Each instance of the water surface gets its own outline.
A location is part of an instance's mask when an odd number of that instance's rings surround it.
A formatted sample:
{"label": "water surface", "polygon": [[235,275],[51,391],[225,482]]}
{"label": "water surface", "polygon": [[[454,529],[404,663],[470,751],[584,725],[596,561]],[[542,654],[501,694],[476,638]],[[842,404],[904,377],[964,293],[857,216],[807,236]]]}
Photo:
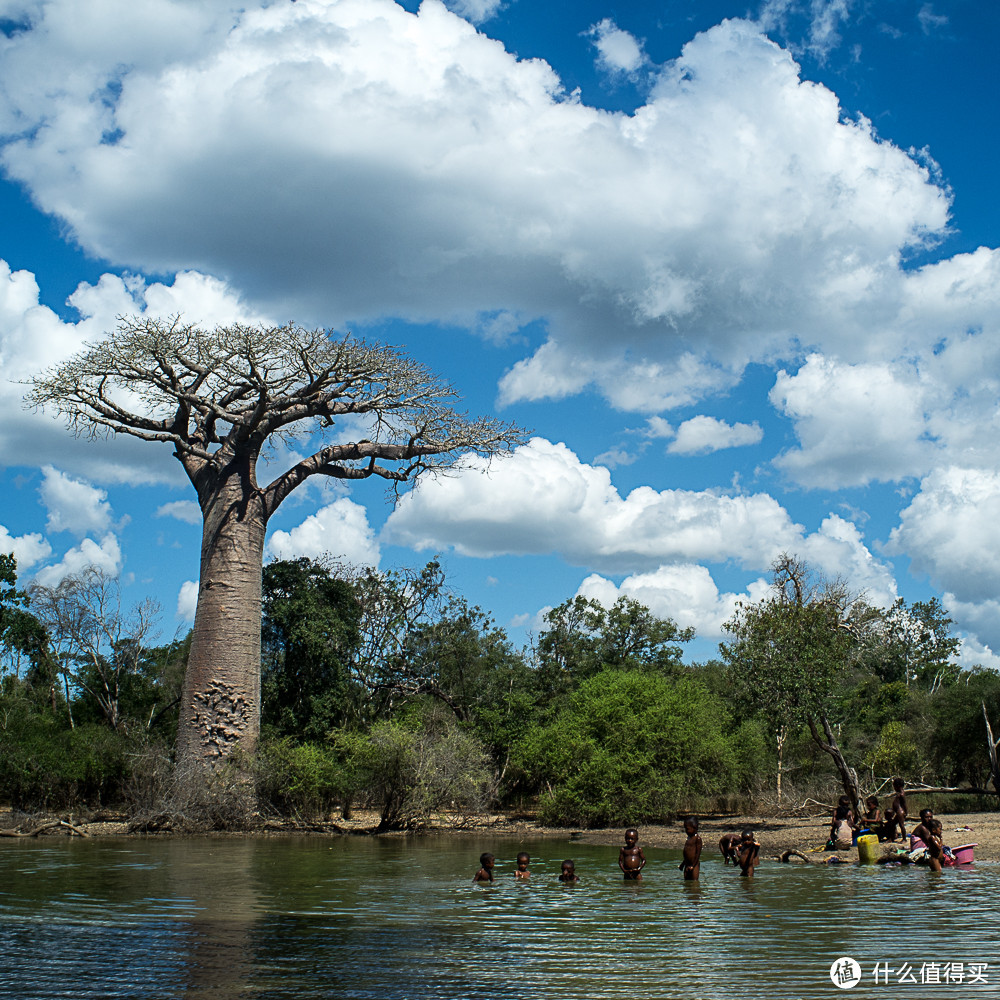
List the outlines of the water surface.
{"label": "water surface", "polygon": [[[765,862],[751,882],[712,858],[703,862],[701,883],[683,883],[678,872],[679,852],[648,850],[645,882],[624,884],[617,868],[617,848],[559,841],[434,836],[419,838],[337,838],[0,841],[0,998],[107,998],[253,1000],[437,1000],[536,1000],[639,998],[791,1000],[835,996],[1000,997],[1000,929],[995,911],[1000,893],[1000,866],[985,864],[935,875],[924,869],[788,866]],[[830,981],[830,965],[842,955],[857,959],[864,977],[856,989],[841,991]],[[496,853],[498,881],[490,887],[470,884],[481,850]],[[530,883],[513,882],[514,857],[522,849],[532,854]],[[581,882],[570,887],[557,881],[560,861],[573,857]],[[985,983],[972,983],[971,966],[985,964]],[[963,983],[933,982],[945,970]]]}

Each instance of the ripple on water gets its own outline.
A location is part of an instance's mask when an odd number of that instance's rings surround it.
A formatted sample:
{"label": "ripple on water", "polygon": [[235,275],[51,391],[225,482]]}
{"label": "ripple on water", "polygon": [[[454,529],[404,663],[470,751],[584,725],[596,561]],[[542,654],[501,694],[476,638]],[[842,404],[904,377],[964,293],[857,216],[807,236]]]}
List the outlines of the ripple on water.
{"label": "ripple on water", "polygon": [[[963,987],[963,995],[1000,996],[1000,946],[984,937],[984,919],[992,913],[1000,884],[1000,867],[991,864],[934,876],[925,870],[764,865],[752,882],[708,858],[699,884],[681,882],[677,852],[649,850],[645,881],[624,884],[616,867],[617,849],[553,841],[417,839],[351,840],[151,841],[123,848],[97,842],[0,845],[0,997],[23,998],[250,998],[254,1000],[472,998],[484,1000],[645,997],[783,1000],[831,996],[830,963],[843,954],[855,957],[869,976],[874,964],[995,962],[985,990]],[[498,855],[498,880],[491,886],[472,885],[471,876],[483,848]],[[511,876],[518,849],[531,852],[532,881],[516,884]],[[573,856],[582,881],[571,886],[557,882],[560,861]],[[928,987],[892,983],[892,993],[921,998]]]}

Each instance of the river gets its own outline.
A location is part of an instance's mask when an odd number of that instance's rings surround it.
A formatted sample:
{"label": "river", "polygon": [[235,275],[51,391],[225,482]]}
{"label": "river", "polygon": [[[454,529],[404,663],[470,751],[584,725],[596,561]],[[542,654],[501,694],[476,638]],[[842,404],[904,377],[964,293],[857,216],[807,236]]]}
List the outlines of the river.
{"label": "river", "polygon": [[[986,864],[934,874],[924,869],[794,866],[763,862],[754,880],[743,880],[710,855],[703,864],[700,884],[681,881],[677,852],[648,849],[645,881],[622,884],[615,848],[566,841],[442,835],[410,838],[232,838],[0,841],[0,997],[21,1000],[104,998],[251,1000],[438,1000],[542,1000],[626,998],[793,1000],[837,996],[1000,997],[1000,865]],[[482,850],[496,853],[498,881],[483,887],[470,883]],[[516,884],[511,876],[519,849],[531,853],[531,881]],[[574,858],[581,881],[572,887],[557,881],[562,859]],[[855,968],[840,959],[856,960],[862,980],[850,990],[834,984],[830,966],[849,982]]]}

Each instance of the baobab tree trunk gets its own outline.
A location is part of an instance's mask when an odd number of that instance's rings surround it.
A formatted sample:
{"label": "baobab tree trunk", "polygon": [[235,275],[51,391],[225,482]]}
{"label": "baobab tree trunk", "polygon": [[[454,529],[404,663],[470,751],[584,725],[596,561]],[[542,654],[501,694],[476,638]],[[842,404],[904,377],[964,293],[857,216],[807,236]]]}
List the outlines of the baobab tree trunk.
{"label": "baobab tree trunk", "polygon": [[257,488],[250,460],[229,467],[222,482],[209,491],[204,517],[198,600],[181,705],[177,743],[177,764],[182,772],[210,770],[225,759],[236,745],[252,752],[259,736],[260,702],[261,565],[267,520],[260,492]]}

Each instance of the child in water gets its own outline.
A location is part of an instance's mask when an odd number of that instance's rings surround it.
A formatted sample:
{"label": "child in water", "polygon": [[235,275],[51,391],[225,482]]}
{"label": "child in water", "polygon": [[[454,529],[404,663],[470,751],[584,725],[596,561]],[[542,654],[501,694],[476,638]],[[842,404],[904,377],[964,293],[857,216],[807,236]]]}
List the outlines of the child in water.
{"label": "child in water", "polygon": [[634,828],[629,828],[624,833],[625,844],[620,850],[618,862],[625,880],[642,880],[641,871],[647,862],[642,851],[638,846],[638,831]]}
{"label": "child in water", "polygon": [[517,854],[516,861],[515,879],[522,880],[526,880],[531,876],[528,867],[530,860],[529,854],[522,852]]}
{"label": "child in water", "polygon": [[480,858],[480,868],[474,876],[473,882],[494,882],[493,872],[495,861],[494,855],[485,851]]}
{"label": "child in water", "polygon": [[755,867],[759,864],[759,856],[760,846],[751,830],[743,830],[741,837],[737,858],[741,871],[741,877],[753,878]]}
{"label": "child in water", "polygon": [[737,858],[738,849],[741,842],[741,835],[734,833],[723,835],[719,842],[719,847],[724,859],[724,864],[728,865],[731,861],[735,866],[738,863]]}
{"label": "child in water", "polygon": [[702,839],[698,833],[699,824],[697,818],[689,817],[684,822],[684,830],[687,836],[683,851],[683,859],[679,867],[683,872],[683,879],[688,880],[698,880],[700,873],[700,857],[702,849]]}
{"label": "child in water", "polygon": [[944,852],[942,833],[942,823],[936,819],[930,819],[927,825],[928,837],[926,841],[930,870],[940,872],[942,868],[942,859]]}
{"label": "child in water", "polygon": [[575,873],[575,866],[573,860],[563,860],[561,867],[561,873],[559,877],[559,881],[567,883],[575,883],[579,881],[578,877]]}

